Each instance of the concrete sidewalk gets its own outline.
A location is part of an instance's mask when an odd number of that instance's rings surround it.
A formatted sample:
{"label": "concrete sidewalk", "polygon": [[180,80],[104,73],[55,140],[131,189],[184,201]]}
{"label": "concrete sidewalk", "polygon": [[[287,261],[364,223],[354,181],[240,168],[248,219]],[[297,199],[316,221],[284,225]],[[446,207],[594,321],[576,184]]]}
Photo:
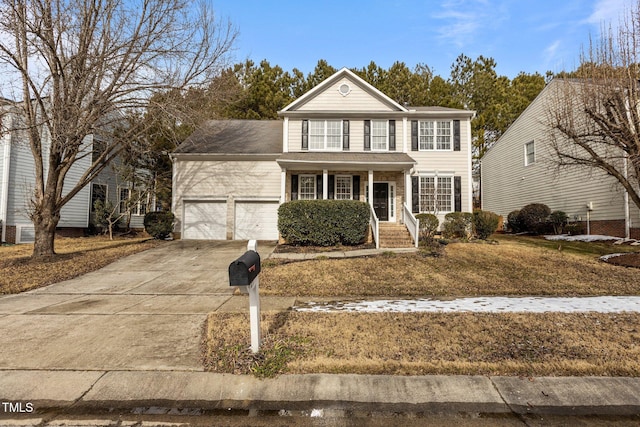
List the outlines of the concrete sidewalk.
{"label": "concrete sidewalk", "polygon": [[[209,311],[248,311],[248,297],[232,295],[226,272],[229,263],[245,250],[245,242],[190,242],[178,241],[121,260],[93,273],[20,295],[0,296],[0,402],[23,406],[29,403],[37,412],[48,410],[91,412],[148,407],[215,409],[296,410],[324,409],[342,411],[436,412],[441,413],[631,415],[640,414],[640,378],[527,378],[464,376],[284,375],[275,379],[261,380],[251,377],[204,372],[201,357],[201,328]],[[262,297],[262,310],[287,310],[296,303],[295,298]],[[274,245],[264,245],[258,248],[263,259],[271,253]],[[0,418],[11,416],[3,403]]]}
{"label": "concrete sidewalk", "polygon": [[337,411],[358,411],[415,413],[599,415],[640,415],[640,379],[630,378],[582,377],[578,378],[556,377],[532,378],[470,376],[383,376],[310,374],[306,375],[284,375],[274,379],[260,380],[253,377],[201,372],[172,371],[54,371],[15,370],[0,372],[0,397],[3,402],[28,402],[38,411],[54,409],[88,413],[107,410],[128,410],[144,407],[239,410],[290,411],[319,409]]}

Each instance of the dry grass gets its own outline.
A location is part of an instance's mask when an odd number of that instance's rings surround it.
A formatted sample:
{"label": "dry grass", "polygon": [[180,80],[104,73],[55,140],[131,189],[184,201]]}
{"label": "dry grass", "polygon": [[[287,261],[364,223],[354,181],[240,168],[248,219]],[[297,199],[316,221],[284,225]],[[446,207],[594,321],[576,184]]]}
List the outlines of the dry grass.
{"label": "dry grass", "polygon": [[577,296],[584,295],[640,295],[640,269],[624,268],[599,261],[598,256],[605,253],[638,250],[637,247],[618,246],[602,243],[589,243],[549,242],[539,238],[502,236],[497,245],[458,243],[446,245],[445,255],[437,258],[412,254],[402,255],[388,254],[375,257],[351,259],[323,259],[290,263],[278,261],[266,261],[261,274],[261,292],[265,295],[341,297],[401,297],[511,295]]}
{"label": "dry grass", "polygon": [[209,370],[234,373],[253,373],[259,376],[271,376],[280,373],[341,373],[409,375],[442,374],[536,376],[576,375],[640,376],[640,344],[640,314],[564,314],[558,313],[536,314],[480,314],[386,313],[367,314],[286,312],[278,314],[263,315],[263,330],[267,335],[259,355],[252,355],[247,348],[249,341],[247,314],[213,313],[209,316],[208,341],[205,360]]}
{"label": "dry grass", "polygon": [[102,236],[81,238],[55,238],[55,249],[57,254],[53,259],[44,261],[37,261],[29,259],[33,250],[33,245],[26,244],[0,247],[0,293],[18,293],[76,277],[103,267],[122,257],[146,250],[156,246],[162,242],[145,238],[120,238],[112,241]]}

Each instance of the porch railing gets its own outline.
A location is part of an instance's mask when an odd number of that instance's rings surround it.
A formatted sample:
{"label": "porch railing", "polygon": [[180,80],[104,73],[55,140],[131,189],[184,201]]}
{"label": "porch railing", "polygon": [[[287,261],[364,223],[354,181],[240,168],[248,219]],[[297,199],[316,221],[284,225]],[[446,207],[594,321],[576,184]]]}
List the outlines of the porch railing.
{"label": "porch railing", "polygon": [[370,219],[370,223],[376,247],[376,249],[379,249],[380,245],[379,238],[379,220],[372,206],[370,205],[371,216]]}
{"label": "porch railing", "polygon": [[403,215],[406,226],[415,243],[415,247],[417,248],[419,244],[419,221],[412,213],[405,201],[404,205]]}

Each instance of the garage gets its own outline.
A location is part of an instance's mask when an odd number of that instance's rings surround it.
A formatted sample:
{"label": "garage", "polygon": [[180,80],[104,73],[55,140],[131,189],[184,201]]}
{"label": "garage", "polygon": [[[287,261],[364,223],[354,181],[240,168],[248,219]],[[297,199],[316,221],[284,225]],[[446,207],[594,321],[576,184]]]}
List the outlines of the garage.
{"label": "garage", "polygon": [[225,201],[198,201],[196,202],[185,202],[184,207],[184,215],[183,238],[197,240],[226,240],[226,228],[227,206]]}
{"label": "garage", "polygon": [[277,213],[279,205],[278,201],[237,201],[235,204],[235,228],[234,239],[239,240],[249,240],[253,239],[260,240],[278,240],[277,220],[278,216]]}

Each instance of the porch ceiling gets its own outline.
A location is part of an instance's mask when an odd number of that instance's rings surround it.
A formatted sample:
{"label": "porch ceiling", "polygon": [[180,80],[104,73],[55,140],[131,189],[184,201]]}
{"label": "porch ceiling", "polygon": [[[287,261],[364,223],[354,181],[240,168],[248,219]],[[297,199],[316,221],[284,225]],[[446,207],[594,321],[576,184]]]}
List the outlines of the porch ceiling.
{"label": "porch ceiling", "polygon": [[372,152],[368,153],[334,152],[294,152],[290,153],[284,153],[276,160],[281,167],[289,169],[304,170],[313,170],[324,169],[333,170],[366,171],[370,170],[383,171],[401,171],[410,170],[417,162],[405,153],[380,153]]}

